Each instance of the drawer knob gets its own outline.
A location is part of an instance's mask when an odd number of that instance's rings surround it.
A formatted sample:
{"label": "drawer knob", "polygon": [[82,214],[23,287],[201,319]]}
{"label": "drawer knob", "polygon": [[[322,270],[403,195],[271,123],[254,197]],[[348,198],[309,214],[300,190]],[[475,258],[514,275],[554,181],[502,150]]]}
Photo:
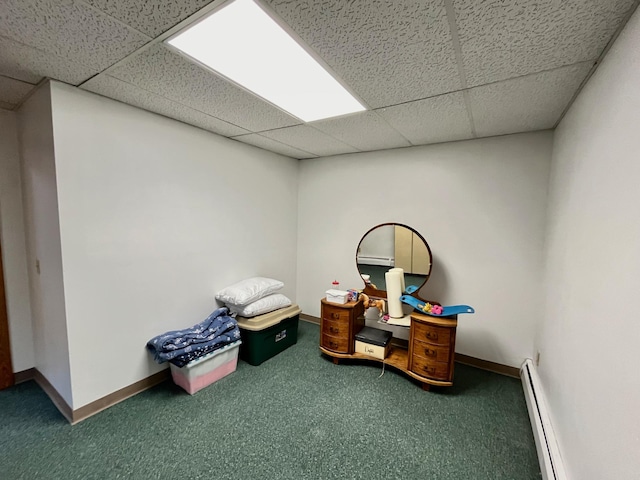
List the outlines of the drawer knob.
{"label": "drawer knob", "polygon": [[340,314],[338,313],[331,313],[331,318],[334,319],[338,319],[340,318]]}
{"label": "drawer knob", "polygon": [[330,332],[333,333],[340,333],[340,332],[339,328],[333,327],[334,326],[330,326]]}
{"label": "drawer knob", "polygon": [[426,338],[433,340],[438,340],[438,334],[433,332],[427,332],[426,334]]}
{"label": "drawer knob", "polygon": [[425,371],[428,373],[433,374],[435,373],[435,367],[425,367]]}
{"label": "drawer knob", "polygon": [[424,351],[425,355],[428,356],[433,356],[433,357],[437,356],[437,352],[436,351],[431,349],[425,348]]}
{"label": "drawer knob", "polygon": [[332,348],[338,348],[338,346],[337,342],[330,341],[329,343]]}

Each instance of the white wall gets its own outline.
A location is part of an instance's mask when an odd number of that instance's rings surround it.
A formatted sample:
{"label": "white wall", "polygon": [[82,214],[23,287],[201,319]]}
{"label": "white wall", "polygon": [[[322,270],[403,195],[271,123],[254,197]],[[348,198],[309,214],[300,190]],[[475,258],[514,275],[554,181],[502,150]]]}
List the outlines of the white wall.
{"label": "white wall", "polygon": [[13,371],[18,372],[34,367],[35,363],[33,346],[30,304],[22,200],[22,194],[17,126],[17,115],[13,112],[0,110],[0,239],[2,247],[5,286],[9,324]]}
{"label": "white wall", "polygon": [[344,288],[362,288],[355,262],[356,247],[363,234],[374,225],[386,222],[404,223],[418,230],[429,243],[434,257],[431,278],[420,295],[447,304],[468,304],[476,308],[476,315],[460,315],[456,350],[461,353],[511,366],[519,366],[523,359],[532,355],[535,324],[540,319],[542,261],[547,189],[553,133],[547,131],[534,133],[436,145],[348,155],[303,161],[300,170],[298,236],[298,300],[305,313],[318,316],[320,312],[320,299],[335,277]]}
{"label": "white wall", "polygon": [[[49,381],[67,403],[72,406],[71,379],[69,369],[69,355],[64,298],[56,181],[56,172],[49,86],[44,84],[21,107],[18,114],[24,200],[24,210],[28,268],[30,285],[31,309],[33,317],[33,336],[35,355],[35,366]],[[40,274],[36,270],[36,258],[40,264]]]}
{"label": "white wall", "polygon": [[213,293],[232,283],[254,275],[272,276],[285,282],[284,294],[296,299],[297,160],[274,154],[59,83],[53,83],[52,96],[65,289],[75,409],[142,379],[168,366],[155,364],[144,348],[148,339],[166,331],[190,326],[201,321],[216,307]]}
{"label": "white wall", "polygon": [[580,94],[556,131],[554,146],[550,196],[549,229],[546,283],[547,307],[537,344],[541,353],[540,374],[569,478],[582,480],[638,478],[640,470],[640,382],[638,373],[640,326],[636,302],[640,288],[640,188],[640,47],[640,12],[636,12],[594,75]]}
{"label": "white wall", "polygon": [[393,227],[377,229],[372,231],[364,238],[360,244],[360,251],[357,253],[362,256],[381,257],[385,257],[394,258],[395,254],[395,231]]}

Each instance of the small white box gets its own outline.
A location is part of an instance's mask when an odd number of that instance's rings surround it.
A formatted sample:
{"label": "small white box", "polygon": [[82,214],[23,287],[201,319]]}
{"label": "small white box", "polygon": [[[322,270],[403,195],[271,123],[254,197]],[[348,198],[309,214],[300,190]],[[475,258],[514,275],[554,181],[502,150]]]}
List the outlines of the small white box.
{"label": "small white box", "polygon": [[388,356],[390,343],[385,346],[380,346],[356,340],[355,343],[355,352],[363,354],[379,359],[384,360]]}
{"label": "small white box", "polygon": [[348,291],[338,290],[334,289],[326,290],[326,301],[339,304],[346,304],[348,297]]}

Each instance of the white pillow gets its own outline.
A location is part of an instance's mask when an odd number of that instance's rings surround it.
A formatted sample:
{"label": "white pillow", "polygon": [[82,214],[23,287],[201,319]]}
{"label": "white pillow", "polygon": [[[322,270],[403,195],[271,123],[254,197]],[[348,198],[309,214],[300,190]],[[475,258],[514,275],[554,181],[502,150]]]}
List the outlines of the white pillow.
{"label": "white pillow", "polygon": [[220,291],[216,294],[215,298],[223,302],[228,305],[241,306],[247,305],[275,292],[284,286],[283,282],[265,277],[254,277],[234,284]]}
{"label": "white pillow", "polygon": [[240,316],[245,317],[252,317],[292,305],[291,300],[283,294],[275,293],[262,298],[248,305],[241,307],[229,305],[229,309]]}

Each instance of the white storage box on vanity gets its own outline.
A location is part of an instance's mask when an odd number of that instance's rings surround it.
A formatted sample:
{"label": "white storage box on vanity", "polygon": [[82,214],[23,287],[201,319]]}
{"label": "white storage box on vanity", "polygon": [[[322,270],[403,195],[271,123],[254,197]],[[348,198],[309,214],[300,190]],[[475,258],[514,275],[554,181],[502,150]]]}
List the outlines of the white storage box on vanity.
{"label": "white storage box on vanity", "polygon": [[342,304],[346,304],[348,300],[348,296],[349,292],[341,290],[334,289],[330,289],[326,291],[326,300],[333,303]]}

